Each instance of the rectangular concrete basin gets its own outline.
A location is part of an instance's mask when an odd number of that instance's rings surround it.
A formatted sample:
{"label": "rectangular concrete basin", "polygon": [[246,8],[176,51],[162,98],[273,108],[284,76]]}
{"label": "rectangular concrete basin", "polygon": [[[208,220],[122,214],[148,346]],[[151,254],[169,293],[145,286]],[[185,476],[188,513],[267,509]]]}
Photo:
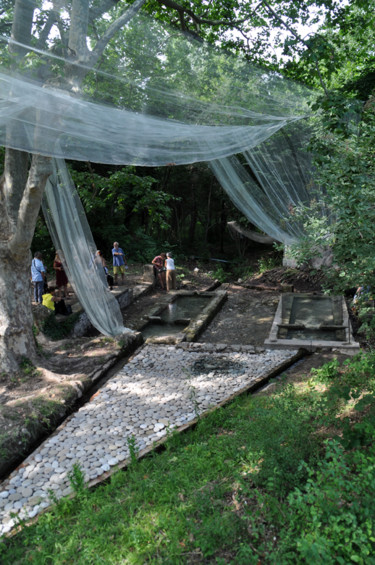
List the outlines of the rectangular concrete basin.
{"label": "rectangular concrete basin", "polygon": [[349,317],[345,301],[342,296],[331,296],[291,293],[281,295],[269,337],[265,340],[264,345],[270,348],[304,348],[312,351],[319,347],[328,349],[335,348],[358,351],[360,346],[353,338]]}
{"label": "rectangular concrete basin", "polygon": [[184,341],[195,341],[200,334],[206,327],[221,307],[222,303],[226,300],[227,294],[225,291],[203,292],[176,291],[171,297],[170,302],[155,308],[148,317],[148,321],[140,330],[147,343],[168,343],[175,344]]}

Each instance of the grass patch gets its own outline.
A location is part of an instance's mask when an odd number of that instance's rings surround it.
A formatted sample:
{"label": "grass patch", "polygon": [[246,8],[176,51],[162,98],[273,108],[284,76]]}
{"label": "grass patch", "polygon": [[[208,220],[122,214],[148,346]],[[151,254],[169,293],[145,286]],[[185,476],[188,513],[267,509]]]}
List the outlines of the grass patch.
{"label": "grass patch", "polygon": [[358,356],[341,367],[335,362],[313,372],[303,388],[284,384],[272,395],[242,398],[200,420],[195,429],[183,434],[171,433],[163,453],[153,453],[139,461],[133,449],[130,468],[111,477],[110,482],[91,490],[85,488],[79,468],[72,470],[71,481],[76,493],[74,498],[60,500],[53,509],[0,547],[0,563],[71,564],[173,564],[186,563],[245,564],[300,564],[374,563],[375,536],[375,353]]}

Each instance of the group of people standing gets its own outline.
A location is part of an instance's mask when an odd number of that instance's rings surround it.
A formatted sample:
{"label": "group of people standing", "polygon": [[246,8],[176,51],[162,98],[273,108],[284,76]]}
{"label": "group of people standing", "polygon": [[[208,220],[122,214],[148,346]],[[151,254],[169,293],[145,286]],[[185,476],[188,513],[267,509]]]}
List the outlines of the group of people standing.
{"label": "group of people standing", "polygon": [[41,252],[36,252],[32,261],[31,268],[31,279],[34,289],[34,301],[38,304],[42,304],[57,314],[69,315],[72,311],[70,306],[66,306],[64,299],[67,295],[67,291],[68,279],[58,253],[55,254],[53,265],[56,275],[56,286],[48,286],[47,281],[47,271],[43,262],[43,258]]}
{"label": "group of people standing", "polygon": [[[53,264],[53,268],[56,276],[56,286],[52,288],[48,289],[47,280],[47,273],[41,252],[36,252],[32,261],[31,268],[31,278],[34,288],[34,299],[36,303],[40,304],[44,303],[44,295],[49,295],[49,306],[52,310],[53,303],[63,300],[67,295],[68,278],[58,252],[56,252]],[[113,265],[113,277],[109,272],[104,258],[101,251],[97,249],[95,259],[104,269],[109,289],[112,290],[113,286],[118,284],[119,276],[123,285],[125,278],[125,272],[128,267],[124,251],[119,246],[119,242],[114,242],[112,251]],[[168,291],[176,289],[176,273],[174,261],[171,252],[166,253],[161,253],[152,260],[155,277],[159,282],[162,289]],[[55,291],[52,295],[49,291]]]}
{"label": "group of people standing", "polygon": [[[68,278],[64,269],[64,267],[58,252],[56,252],[53,264],[53,268],[55,272],[56,281],[56,285],[48,288],[47,279],[47,270],[43,262],[42,252],[35,252],[31,265],[31,279],[34,289],[34,301],[38,304],[43,304],[44,300],[43,296],[47,294],[53,297],[48,303],[59,301],[67,297]],[[122,284],[124,283],[125,273],[125,269],[127,269],[127,264],[124,251],[120,248],[118,242],[114,242],[112,251],[113,261],[113,270],[114,276],[110,275],[104,258],[100,250],[96,251],[96,256],[103,267],[106,275],[109,288],[112,290],[114,284],[118,285],[118,278],[120,275]],[[46,306],[52,308],[53,306]]]}
{"label": "group of people standing", "polygon": [[154,258],[152,261],[154,268],[154,272],[155,278],[157,278],[163,290],[166,288],[167,291],[174,290],[176,289],[176,273],[174,261],[172,255],[169,251],[168,253],[162,253]]}
{"label": "group of people standing", "polygon": [[[47,278],[47,271],[43,262],[43,258],[41,252],[36,252],[32,261],[31,268],[31,278],[34,288],[34,298],[35,302],[41,304],[43,301],[43,294],[45,294],[48,289]],[[56,252],[53,265],[56,275],[56,288],[57,298],[61,299],[67,297],[67,291],[68,279],[58,253]]]}

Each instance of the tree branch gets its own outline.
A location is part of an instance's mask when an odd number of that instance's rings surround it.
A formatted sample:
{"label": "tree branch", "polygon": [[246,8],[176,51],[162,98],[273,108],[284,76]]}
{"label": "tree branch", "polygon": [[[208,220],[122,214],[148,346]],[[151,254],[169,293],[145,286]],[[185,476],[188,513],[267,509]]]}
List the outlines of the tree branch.
{"label": "tree branch", "polygon": [[20,44],[30,44],[31,38],[31,32],[35,7],[36,7],[35,0],[25,4],[22,0],[15,0],[14,17],[11,37],[16,41],[14,45],[11,41],[9,44],[9,51],[15,54],[17,58],[22,58],[27,52],[29,50]]}
{"label": "tree branch", "polygon": [[115,6],[121,1],[119,0],[102,0],[99,5],[96,6],[91,8],[89,12],[89,21],[92,25],[94,21],[105,13],[107,12]]}
{"label": "tree branch", "polygon": [[249,52],[251,51],[250,46],[250,40],[249,38],[239,26],[234,26],[234,30],[235,28],[242,36],[246,43],[247,49]]}
{"label": "tree branch", "polygon": [[187,25],[183,19],[183,15],[186,14],[190,16],[194,23],[198,26],[202,24],[213,26],[217,26],[220,25],[225,26],[229,26],[238,25],[245,22],[249,18],[244,18],[240,20],[213,20],[201,17],[197,15],[190,9],[180,5],[173,0],[157,0],[160,4],[168,8],[170,8],[178,12],[180,16],[180,21],[183,20],[185,26]]}
{"label": "tree branch", "polygon": [[42,197],[47,179],[52,172],[51,162],[50,158],[37,155],[33,155],[26,186],[23,192],[18,211],[17,224],[17,229],[9,245],[9,247],[15,255],[25,250],[24,242],[26,241],[31,243],[35,228],[38,214],[40,209]]}
{"label": "tree branch", "polygon": [[146,0],[135,0],[135,2],[116,20],[109,27],[98,42],[89,57],[89,64],[94,65],[100,57],[108,43],[117,32],[120,29],[141,9],[144,4],[145,4]]}
{"label": "tree branch", "polygon": [[89,50],[88,50],[86,37],[87,37],[88,18],[89,12],[87,0],[73,0],[71,9],[70,20],[69,41],[68,45],[72,52],[76,54],[77,58],[82,61],[86,61],[89,56]]}
{"label": "tree branch", "polygon": [[59,15],[54,9],[52,9],[42,30],[40,34],[37,46],[40,49],[44,47],[48,38],[50,31],[54,24],[58,21]]}
{"label": "tree branch", "polygon": [[273,9],[266,0],[262,0],[261,2],[272,15],[276,19],[281,23],[283,27],[287,30],[310,51],[313,53],[315,67],[318,75],[319,81],[326,95],[328,94],[327,89],[322,77],[319,66],[317,56],[316,58],[315,52],[308,43],[287,24]]}

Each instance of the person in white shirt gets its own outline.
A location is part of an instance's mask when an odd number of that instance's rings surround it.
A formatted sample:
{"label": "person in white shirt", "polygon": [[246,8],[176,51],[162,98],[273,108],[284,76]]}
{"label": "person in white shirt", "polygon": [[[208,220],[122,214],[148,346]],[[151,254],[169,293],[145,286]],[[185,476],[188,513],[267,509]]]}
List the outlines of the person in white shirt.
{"label": "person in white shirt", "polygon": [[166,281],[167,291],[176,289],[176,274],[174,260],[171,253],[169,252],[165,261],[166,273]]}

